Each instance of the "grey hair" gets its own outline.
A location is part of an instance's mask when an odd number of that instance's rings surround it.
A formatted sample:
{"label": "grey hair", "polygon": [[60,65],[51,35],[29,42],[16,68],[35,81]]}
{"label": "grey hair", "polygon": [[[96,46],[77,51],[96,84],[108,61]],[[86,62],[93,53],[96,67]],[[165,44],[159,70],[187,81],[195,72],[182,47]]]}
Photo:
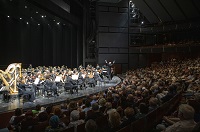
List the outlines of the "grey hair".
{"label": "grey hair", "polygon": [[70,113],[70,117],[72,121],[76,121],[79,120],[80,115],[79,117],[79,111],[78,110],[74,110]]}
{"label": "grey hair", "polygon": [[193,107],[187,104],[181,104],[179,107],[179,112],[183,114],[184,119],[188,120],[193,119],[194,119],[194,114],[195,112]]}

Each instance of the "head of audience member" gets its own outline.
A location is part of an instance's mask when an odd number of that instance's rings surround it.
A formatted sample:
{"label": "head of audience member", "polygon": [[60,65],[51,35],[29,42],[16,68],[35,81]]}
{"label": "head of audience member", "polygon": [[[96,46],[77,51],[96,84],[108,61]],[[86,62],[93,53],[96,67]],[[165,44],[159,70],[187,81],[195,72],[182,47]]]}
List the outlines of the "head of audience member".
{"label": "head of audience member", "polygon": [[112,109],[112,103],[110,102],[106,102],[106,104],[105,105],[107,110]]}
{"label": "head of audience member", "polygon": [[21,108],[17,108],[16,110],[15,108],[15,116],[21,116],[22,114],[23,113]]}
{"label": "head of audience member", "polygon": [[53,112],[55,116],[56,115],[59,117],[61,117],[62,113],[62,111],[59,107],[55,107]]}
{"label": "head of audience member", "polygon": [[121,123],[121,119],[120,115],[116,110],[112,110],[109,114],[108,116],[109,116],[108,120],[111,127],[112,128],[118,128],[119,127]]}
{"label": "head of audience member", "polygon": [[34,116],[32,110],[28,110],[25,114],[26,121],[27,120],[31,120],[33,117]]}
{"label": "head of audience member", "polygon": [[97,103],[93,103],[92,105],[92,109],[94,112],[98,112],[99,108],[99,105]]}
{"label": "head of audience member", "polygon": [[44,112],[39,113],[38,116],[38,120],[39,122],[43,122],[48,120],[48,114],[47,113],[43,111]]}
{"label": "head of audience member", "polygon": [[194,98],[197,102],[200,102],[200,93],[195,93]]}
{"label": "head of audience member", "polygon": [[95,121],[91,119],[90,119],[86,122],[85,127],[86,132],[97,132],[97,125]]}
{"label": "head of audience member", "polygon": [[158,99],[154,97],[151,97],[149,100],[149,106],[156,107],[158,106]]}
{"label": "head of audience member", "polygon": [[72,111],[77,109],[77,103],[75,101],[71,101],[68,106],[69,111]]}
{"label": "head of audience member", "polygon": [[124,111],[125,116],[128,118],[130,118],[134,116],[135,112],[133,108],[129,107],[127,107]]}
{"label": "head of audience member", "polygon": [[194,118],[194,114],[195,112],[193,107],[187,104],[181,104],[179,107],[178,116],[180,119],[181,120],[193,120]]}
{"label": "head of audience member", "polygon": [[71,121],[75,121],[79,120],[80,117],[79,112],[78,110],[74,110],[70,113],[70,117]]}
{"label": "head of audience member", "polygon": [[49,125],[50,125],[52,129],[55,129],[59,127],[59,123],[60,121],[58,116],[57,115],[53,115],[50,119],[49,121]]}
{"label": "head of audience member", "polygon": [[41,109],[41,105],[39,104],[37,104],[35,108],[35,110],[40,111]]}
{"label": "head of audience member", "polygon": [[100,106],[105,106],[106,102],[105,98],[100,98],[102,99],[98,99],[100,100],[98,101]]}
{"label": "head of audience member", "polygon": [[46,111],[49,116],[52,112],[52,108],[54,107],[50,106],[47,106],[45,111]]}
{"label": "head of audience member", "polygon": [[140,113],[145,114],[147,114],[149,110],[147,105],[144,103],[140,103],[139,106]]}
{"label": "head of audience member", "polygon": [[91,104],[89,100],[86,100],[85,105],[86,109],[87,108],[91,107]]}

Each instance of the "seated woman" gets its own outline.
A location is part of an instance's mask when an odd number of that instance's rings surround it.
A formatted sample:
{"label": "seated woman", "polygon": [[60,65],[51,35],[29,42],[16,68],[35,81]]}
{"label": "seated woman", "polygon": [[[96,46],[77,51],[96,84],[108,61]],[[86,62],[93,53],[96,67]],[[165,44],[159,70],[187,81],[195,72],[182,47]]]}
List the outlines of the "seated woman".
{"label": "seated woman", "polygon": [[62,121],[61,123],[60,120],[58,116],[57,115],[53,115],[50,119],[49,121],[49,125],[46,129],[45,132],[58,132],[64,129],[65,129],[66,126],[65,125]]}
{"label": "seated woman", "polygon": [[79,116],[79,111],[77,110],[73,110],[70,114],[70,122],[68,126],[69,127],[75,127],[75,130],[77,126],[85,122],[83,121],[85,120],[80,119],[82,120],[79,120],[80,114]]}

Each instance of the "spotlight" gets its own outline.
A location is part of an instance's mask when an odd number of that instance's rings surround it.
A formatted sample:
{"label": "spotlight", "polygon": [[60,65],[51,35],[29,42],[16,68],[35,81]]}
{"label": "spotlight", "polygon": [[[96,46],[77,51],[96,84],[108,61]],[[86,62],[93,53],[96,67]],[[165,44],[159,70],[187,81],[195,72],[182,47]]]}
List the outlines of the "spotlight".
{"label": "spotlight", "polygon": [[44,18],[43,14],[41,17]]}
{"label": "spotlight", "polygon": [[6,16],[9,18],[11,16]]}
{"label": "spotlight", "polygon": [[52,20],[55,21],[55,20],[56,19]]}
{"label": "spotlight", "polygon": [[40,25],[39,23],[38,26]]}
{"label": "spotlight", "polygon": [[36,11],[36,14],[38,14],[38,11]]}
{"label": "spotlight", "polygon": [[22,20],[21,16],[19,19]]}
{"label": "spotlight", "polygon": [[133,0],[128,1],[131,3],[132,1]]}
{"label": "spotlight", "polygon": [[27,8],[27,6],[24,7]]}
{"label": "spotlight", "polygon": [[144,21],[141,21],[141,24],[144,24]]}
{"label": "spotlight", "polygon": [[47,15],[43,16],[46,17],[46,16]]}
{"label": "spotlight", "polygon": [[56,24],[59,25],[61,23],[59,22]]}
{"label": "spotlight", "polygon": [[28,25],[29,23],[30,22],[25,23]]}
{"label": "spotlight", "polygon": [[32,19],[34,17],[29,17]]}

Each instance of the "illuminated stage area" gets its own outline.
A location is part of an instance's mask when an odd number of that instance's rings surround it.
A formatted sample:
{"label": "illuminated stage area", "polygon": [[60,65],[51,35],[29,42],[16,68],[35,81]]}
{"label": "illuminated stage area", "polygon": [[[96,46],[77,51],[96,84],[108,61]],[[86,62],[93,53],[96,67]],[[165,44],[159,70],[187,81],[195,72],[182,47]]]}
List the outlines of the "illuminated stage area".
{"label": "illuminated stage area", "polygon": [[91,87],[87,85],[85,86],[87,87],[82,89],[78,88],[78,94],[74,93],[75,94],[71,94],[67,92],[65,92],[64,87],[63,87],[58,90],[59,96],[46,97],[40,96],[36,96],[36,99],[32,102],[24,102],[22,98],[23,97],[19,98],[18,99],[18,95],[11,95],[11,99],[7,102],[3,101],[3,97],[1,93],[0,98],[0,113],[16,109],[17,108],[23,108],[25,109],[33,107],[38,104],[42,105],[43,106],[50,104],[58,104],[68,99],[74,100],[85,96],[88,95],[100,92],[100,91],[104,91],[108,89],[110,87],[118,85],[121,81],[121,80],[119,77],[115,76],[110,81],[108,80],[104,80],[104,82],[97,82],[97,84],[95,87]]}

